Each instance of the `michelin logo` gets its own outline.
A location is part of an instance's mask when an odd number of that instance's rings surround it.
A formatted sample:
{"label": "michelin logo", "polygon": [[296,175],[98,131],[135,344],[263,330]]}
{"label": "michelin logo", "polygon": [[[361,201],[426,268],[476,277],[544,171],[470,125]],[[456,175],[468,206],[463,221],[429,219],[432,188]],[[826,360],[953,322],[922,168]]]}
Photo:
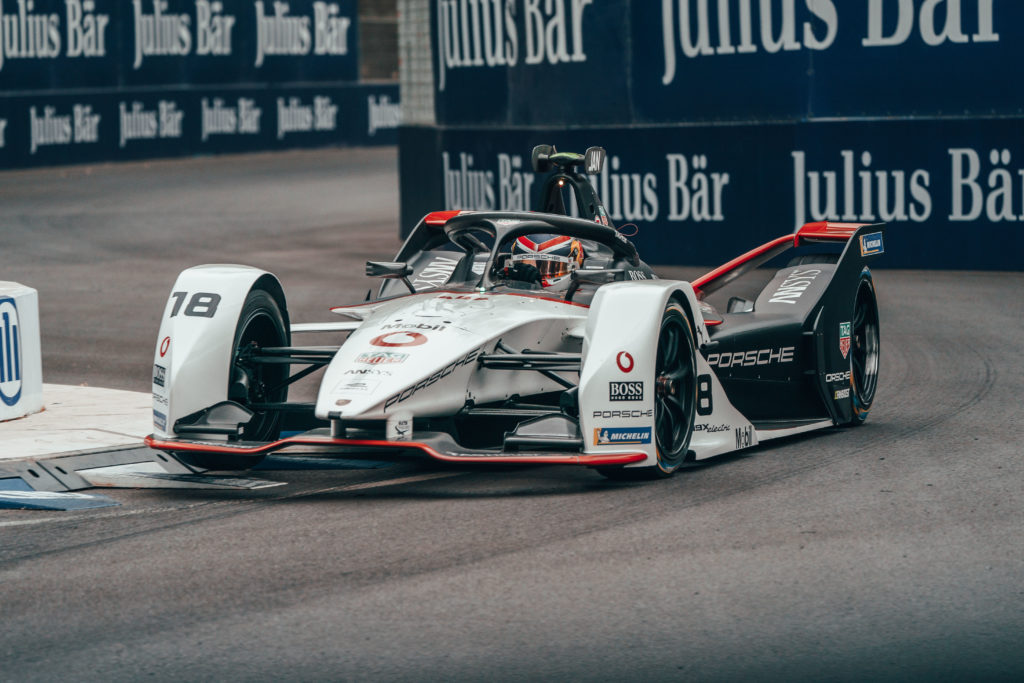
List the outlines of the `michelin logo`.
{"label": "michelin logo", "polygon": [[624,445],[647,444],[651,443],[651,427],[646,427],[642,428],[594,428],[594,445]]}

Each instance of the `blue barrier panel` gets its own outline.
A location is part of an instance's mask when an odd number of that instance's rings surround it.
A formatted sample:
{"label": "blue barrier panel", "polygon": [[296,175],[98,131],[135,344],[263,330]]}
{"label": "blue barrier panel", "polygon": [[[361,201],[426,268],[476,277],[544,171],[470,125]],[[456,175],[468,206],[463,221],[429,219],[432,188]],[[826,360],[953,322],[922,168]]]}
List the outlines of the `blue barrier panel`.
{"label": "blue barrier panel", "polygon": [[[921,268],[1021,269],[1024,259],[1024,143],[1019,119],[990,119],[982,122],[965,120],[842,122],[721,126],[673,126],[576,130],[513,130],[496,137],[490,129],[403,130],[403,188],[415,178],[435,189],[432,197],[419,190],[415,204],[402,205],[406,230],[427,211],[446,208],[517,210],[536,207],[539,177],[530,170],[530,150],[535,144],[554,143],[559,149],[579,151],[596,144],[608,149],[606,171],[594,182],[616,225],[635,223],[641,232],[634,238],[645,258],[653,263],[714,265],[811,220],[884,221],[892,225],[882,266]],[[425,153],[436,150],[433,165],[419,161],[415,170],[406,156],[406,144]]]}
{"label": "blue barrier panel", "polygon": [[1017,94],[1024,84],[1024,74],[1013,66],[1024,60],[1024,3],[1011,0],[685,0],[431,0],[436,119],[441,125],[572,125],[735,120],[797,120],[816,117],[1022,114],[1024,103]]}
{"label": "blue barrier panel", "polygon": [[464,0],[431,0],[431,28],[437,121],[449,124],[476,124],[487,123],[525,125],[548,124],[564,121],[580,124],[611,123],[629,120],[631,114],[627,70],[629,0],[523,0],[495,0],[471,2]]}
{"label": "blue barrier panel", "polygon": [[215,153],[338,145],[396,145],[399,118],[397,85],[327,84],[263,88],[153,88],[119,92],[71,94],[40,94],[0,98],[0,167],[19,167]]}
{"label": "blue barrier panel", "polygon": [[210,0],[7,0],[0,2],[0,92],[176,84],[318,82],[354,81],[358,75],[358,43],[356,0],[249,0],[241,3]]}

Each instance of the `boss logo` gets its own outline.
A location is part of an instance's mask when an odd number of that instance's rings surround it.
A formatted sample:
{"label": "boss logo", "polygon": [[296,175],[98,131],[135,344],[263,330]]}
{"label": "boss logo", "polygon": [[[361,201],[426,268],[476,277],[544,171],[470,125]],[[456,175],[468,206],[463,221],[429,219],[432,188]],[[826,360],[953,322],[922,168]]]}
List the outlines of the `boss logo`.
{"label": "boss logo", "polygon": [[9,406],[13,406],[18,403],[21,396],[22,384],[20,322],[17,309],[13,299],[7,297],[0,299],[0,401]]}
{"label": "boss logo", "polygon": [[627,381],[625,382],[609,382],[609,401],[642,401],[644,397],[643,381]]}

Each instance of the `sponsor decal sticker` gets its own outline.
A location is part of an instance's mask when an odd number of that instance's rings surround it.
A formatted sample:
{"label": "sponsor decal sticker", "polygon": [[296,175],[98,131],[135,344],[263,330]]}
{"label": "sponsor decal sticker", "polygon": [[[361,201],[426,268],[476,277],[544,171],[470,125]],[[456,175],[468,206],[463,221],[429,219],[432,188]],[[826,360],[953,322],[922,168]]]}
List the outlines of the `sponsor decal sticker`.
{"label": "sponsor decal sticker", "polygon": [[647,444],[651,443],[651,427],[635,428],[637,427],[605,427],[605,428],[594,428],[594,445],[626,445]]}
{"label": "sponsor decal sticker", "polygon": [[641,381],[628,381],[626,382],[609,382],[609,401],[644,401],[644,383]]}
{"label": "sponsor decal sticker", "polygon": [[790,363],[794,360],[795,347],[790,346],[776,349],[765,349],[745,351],[713,353],[708,356],[707,361],[710,366],[723,368],[761,366],[779,363]]}
{"label": "sponsor decal sticker", "polygon": [[154,363],[153,384],[160,387],[164,387],[166,379],[166,370],[164,367]]}
{"label": "sponsor decal sticker", "polygon": [[753,426],[735,427],[735,448],[738,449],[749,447],[753,445]]}
{"label": "sponsor decal sticker", "polygon": [[769,300],[769,303],[783,303],[793,305],[802,295],[815,279],[822,271],[817,269],[807,270],[803,270],[797,269],[789,274]]}
{"label": "sponsor decal sticker", "polygon": [[624,373],[630,373],[634,367],[634,359],[628,352],[620,351],[616,357],[616,361],[618,368]]}
{"label": "sponsor decal sticker", "polygon": [[599,418],[609,419],[616,418],[648,418],[653,417],[653,409],[648,409],[644,410],[599,410],[593,411],[593,418]]}
{"label": "sponsor decal sticker", "polygon": [[159,411],[155,410],[153,412],[153,423],[155,427],[161,431],[166,432],[166,425],[167,419],[165,414]]}
{"label": "sponsor decal sticker", "polygon": [[849,398],[850,394],[850,388],[847,387],[841,390],[834,391],[834,399],[837,400]]}
{"label": "sponsor decal sticker", "polygon": [[471,364],[481,355],[483,348],[481,347],[471,352],[462,358],[452,362],[436,372],[404,390],[389,397],[384,404],[384,411],[396,404],[401,403],[407,400],[420,390],[428,387],[451,374],[458,368]]}
{"label": "sponsor decal sticker", "polygon": [[20,399],[22,390],[22,347],[20,333],[20,320],[14,298],[5,297],[0,299],[0,401],[9,406],[15,406]]}
{"label": "sponsor decal sticker", "polygon": [[333,393],[338,394],[348,394],[352,393],[363,394],[370,394],[376,389],[381,380],[358,378],[354,378],[339,383],[334,389]]}
{"label": "sponsor decal sticker", "polygon": [[160,344],[159,349],[159,354],[161,358],[165,357],[170,347],[171,342],[171,338],[168,336],[163,339]]}
{"label": "sponsor decal sticker", "polygon": [[829,373],[825,375],[825,381],[828,383],[842,382],[846,382],[850,380],[850,371],[848,370],[843,372]]}
{"label": "sponsor decal sticker", "polygon": [[841,322],[839,325],[839,348],[844,359],[847,358],[851,344],[851,322]]}
{"label": "sponsor decal sticker", "polygon": [[393,364],[403,363],[408,358],[408,354],[395,352],[381,351],[360,353],[355,362],[372,365]]}
{"label": "sponsor decal sticker", "polygon": [[409,332],[392,332],[383,334],[376,337],[370,341],[370,345],[381,347],[390,347],[417,346],[426,343],[428,338],[419,332]]}
{"label": "sponsor decal sticker", "polygon": [[716,425],[704,423],[694,425],[694,431],[697,432],[714,433],[725,432],[734,428],[730,425],[725,423]]}
{"label": "sponsor decal sticker", "polygon": [[870,256],[884,253],[883,235],[880,231],[875,233],[867,234],[860,236],[860,250],[862,256]]}

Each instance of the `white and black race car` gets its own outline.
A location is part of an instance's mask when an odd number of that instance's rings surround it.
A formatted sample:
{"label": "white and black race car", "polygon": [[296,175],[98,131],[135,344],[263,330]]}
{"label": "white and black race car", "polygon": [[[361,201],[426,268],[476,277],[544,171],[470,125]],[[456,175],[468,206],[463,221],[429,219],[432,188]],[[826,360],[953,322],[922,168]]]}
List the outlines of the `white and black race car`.
{"label": "white and black race car", "polygon": [[[283,287],[272,273],[240,265],[203,265],[182,271],[166,304],[154,358],[154,432],[146,442],[199,469],[237,469],[257,464],[268,452],[312,446],[337,453],[420,454],[451,462],[579,464],[594,467],[608,477],[667,476],[686,464],[752,446],[763,440],[865,421],[877,389],[880,321],[868,260],[883,252],[884,225],[813,223],[744,254],[692,282],[660,279],[640,258],[634,245],[612,226],[589,178],[603,167],[604,151],[593,147],[583,156],[540,145],[532,154],[535,172],[552,171],[542,188],[543,212],[435,212],[424,217],[391,262],[367,262],[367,275],[384,279],[376,296],[365,302],[335,307],[336,322],[291,324]],[[755,295],[733,296],[718,311],[712,305],[741,275],[790,251],[796,256]],[[289,385],[322,369],[316,403],[288,402]],[[294,344],[294,336],[345,335],[341,345]],[[301,431],[281,432],[289,424],[302,424]]]}

